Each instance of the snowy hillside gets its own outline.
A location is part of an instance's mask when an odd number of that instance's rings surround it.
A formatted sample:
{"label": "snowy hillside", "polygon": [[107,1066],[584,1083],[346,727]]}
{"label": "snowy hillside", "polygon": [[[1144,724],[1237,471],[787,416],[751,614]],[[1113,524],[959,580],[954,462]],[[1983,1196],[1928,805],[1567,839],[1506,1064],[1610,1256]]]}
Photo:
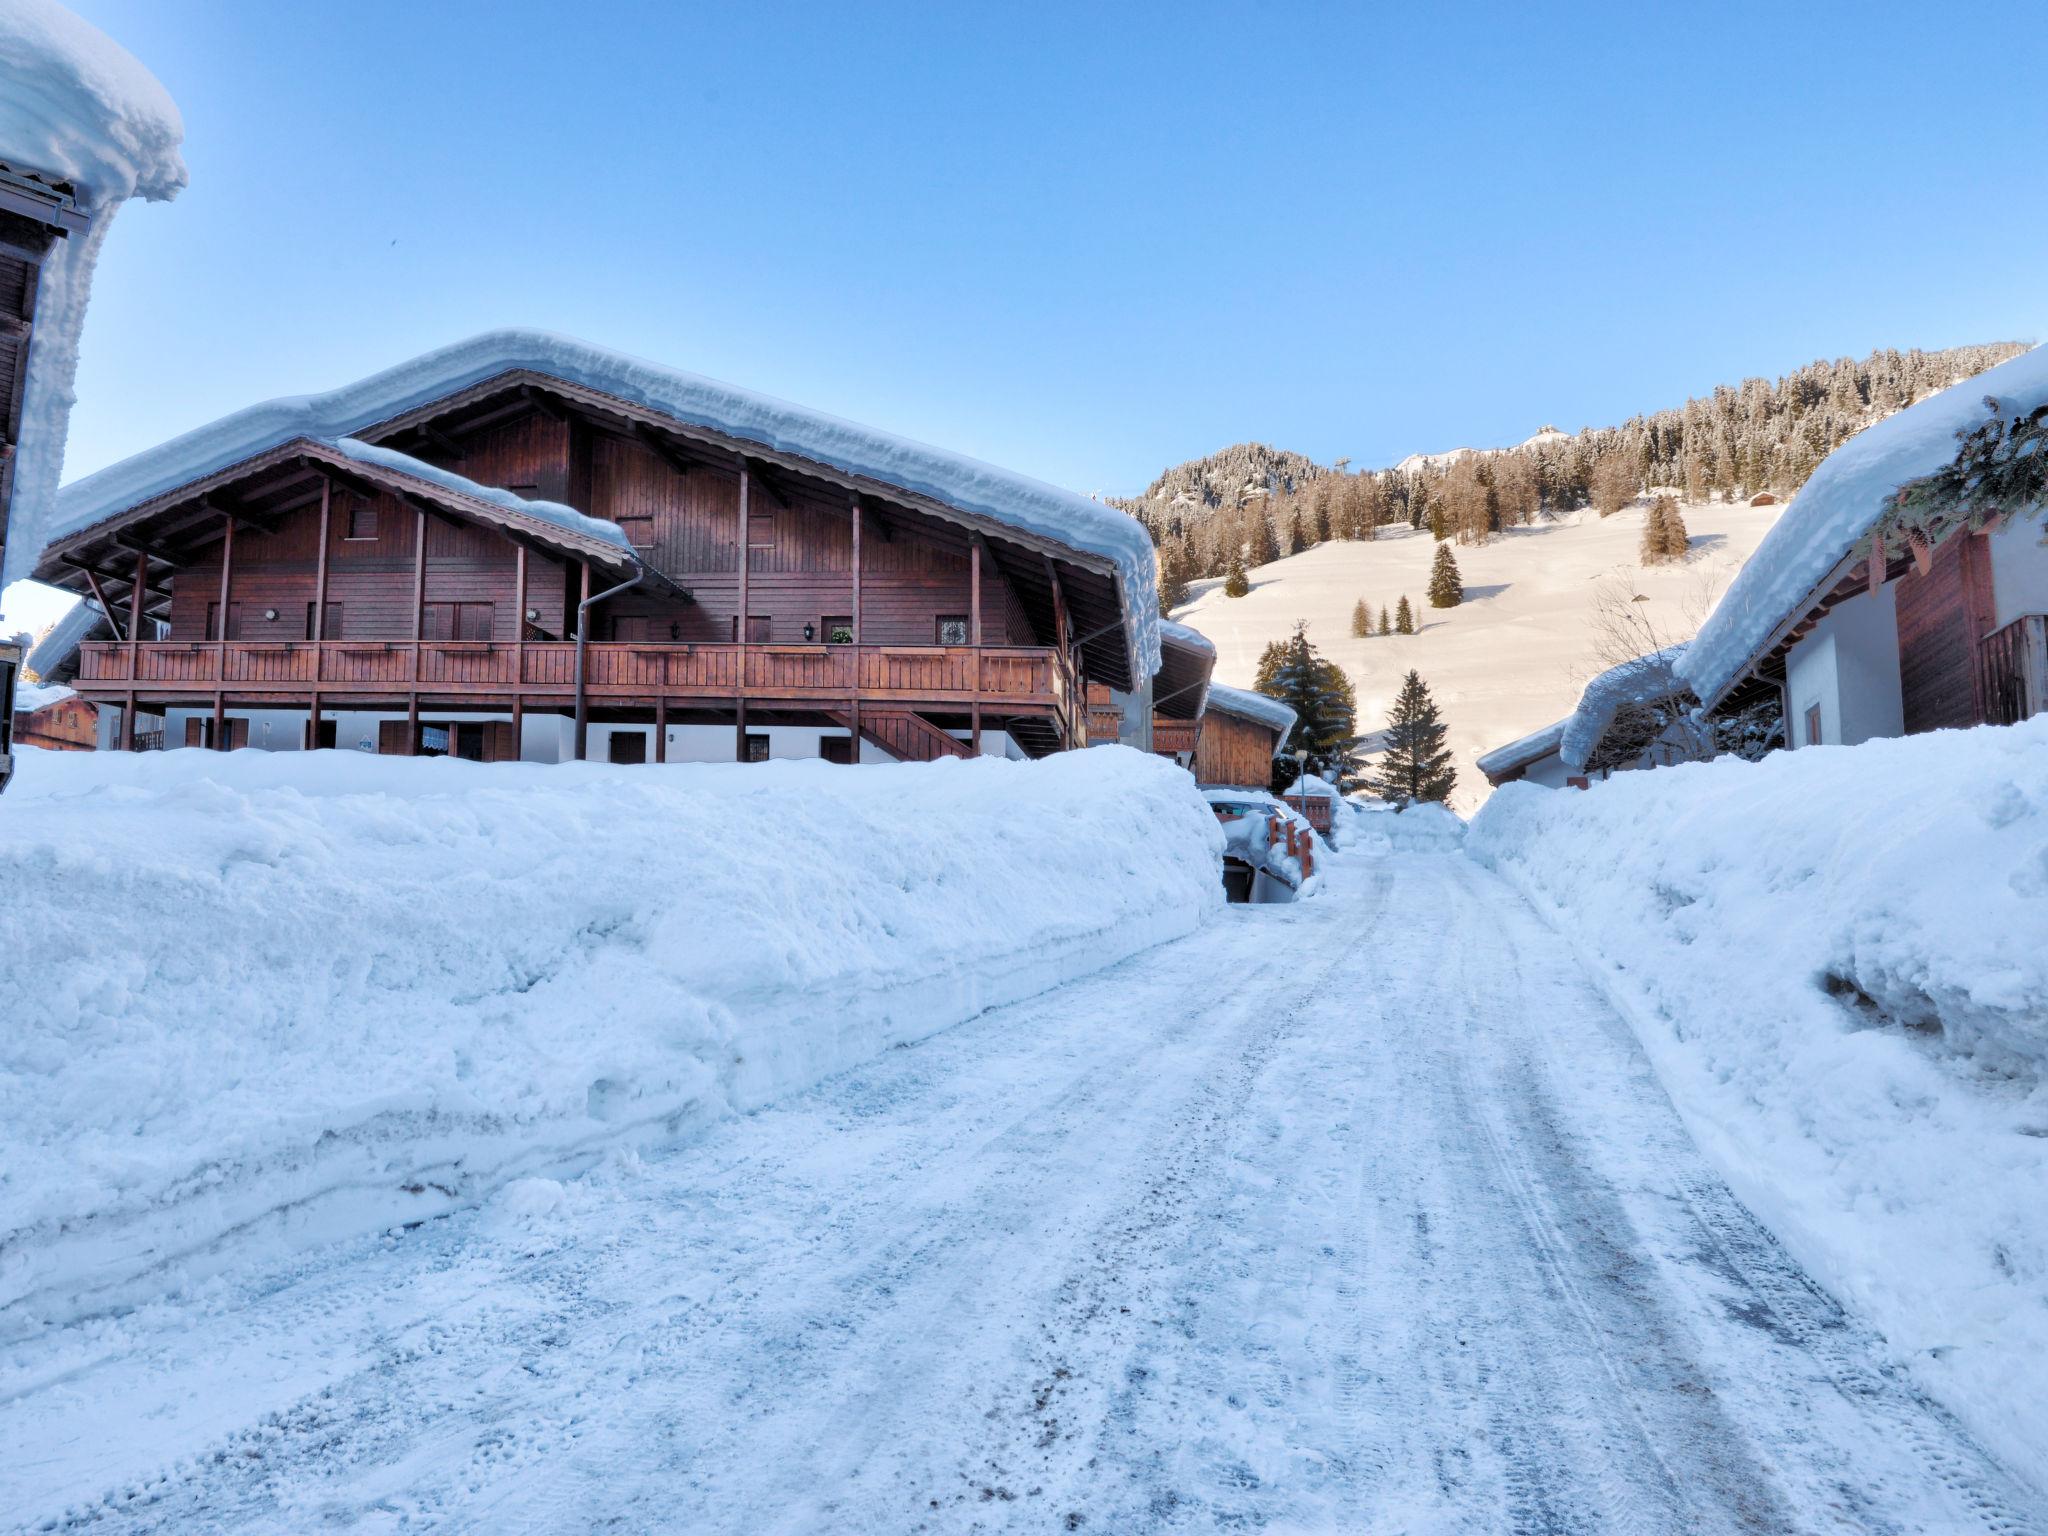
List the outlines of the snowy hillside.
{"label": "snowy hillside", "polygon": [[[1408,668],[1420,671],[1444,710],[1460,777],[1453,805],[1469,811],[1485,799],[1488,787],[1474,764],[1478,755],[1562,718],[1574,708],[1580,688],[1607,664],[1599,657],[1594,624],[1595,594],[1605,579],[1625,575],[1656,625],[1674,638],[1685,638],[1784,509],[1715,503],[1682,507],[1694,551],[1686,562],[1645,569],[1636,559],[1646,512],[1640,505],[1603,520],[1590,510],[1502,534],[1483,547],[1454,547],[1467,590],[1464,604],[1446,611],[1427,608],[1424,595],[1435,544],[1426,532],[1390,529],[1378,541],[1333,541],[1251,571],[1249,595],[1231,600],[1216,580],[1196,584],[1196,599],[1174,614],[1212,637],[1218,648],[1217,681],[1249,687],[1264,644],[1287,636],[1298,619],[1308,621],[1310,640],[1344,667],[1358,690],[1361,730],[1377,731]],[[1418,609],[1418,634],[1352,639],[1350,617],[1357,600],[1391,608],[1404,593]]]}

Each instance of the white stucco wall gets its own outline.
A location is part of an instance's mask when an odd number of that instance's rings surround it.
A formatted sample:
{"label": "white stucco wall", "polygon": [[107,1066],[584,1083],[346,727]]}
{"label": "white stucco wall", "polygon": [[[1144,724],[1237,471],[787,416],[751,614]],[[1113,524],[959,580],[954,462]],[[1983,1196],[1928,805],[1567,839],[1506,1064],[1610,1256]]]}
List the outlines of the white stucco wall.
{"label": "white stucco wall", "polygon": [[1807,746],[1806,715],[1815,702],[1822,708],[1822,744],[1852,744],[1875,738],[1901,736],[1904,730],[1896,615],[1896,583],[1875,594],[1861,593],[1837,605],[1787,656],[1788,745]]}
{"label": "white stucco wall", "polygon": [[2048,531],[2041,520],[2016,518],[1991,533],[1988,541],[1993,580],[1995,617],[1994,628],[2001,628],[2024,614],[2048,613],[2048,545],[2041,542]]}

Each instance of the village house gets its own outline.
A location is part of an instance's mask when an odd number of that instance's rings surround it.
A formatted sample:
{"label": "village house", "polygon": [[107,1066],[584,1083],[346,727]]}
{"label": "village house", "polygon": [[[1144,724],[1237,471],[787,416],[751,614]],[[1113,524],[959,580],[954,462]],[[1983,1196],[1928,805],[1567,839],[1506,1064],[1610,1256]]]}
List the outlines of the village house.
{"label": "village house", "polygon": [[44,661],[117,722],[112,744],[325,747],[496,760],[925,759],[986,753],[1029,757],[1086,743],[1088,687],[1158,695],[1168,719],[1198,719],[1208,658],[1162,646],[1149,538],[1121,512],[996,468],[565,338],[513,330],[477,337],[326,395],[261,404],[67,486],[36,575],[88,598],[66,656]]}
{"label": "village house", "polygon": [[1087,692],[1090,745],[1120,743],[1172,759],[1181,766],[1193,769],[1216,652],[1212,642],[1193,628],[1168,620],[1160,621],[1161,664],[1156,674],[1137,692],[1120,692],[1100,683],[1091,683]]}
{"label": "village house", "polygon": [[2037,348],[1872,426],[1829,455],[1772,529],[1676,664],[1676,673],[1709,712],[1723,716],[1775,695],[1783,710],[1786,746],[1798,748],[2022,719],[2048,708],[2048,563],[2039,504],[2023,505],[1942,488],[1941,477],[1958,460],[1958,437],[1993,422],[2022,424],[2048,400],[2048,349]]}
{"label": "village house", "polygon": [[1700,754],[1701,730],[1684,717],[1695,702],[1674,667],[1684,649],[1681,645],[1625,661],[1602,671],[1586,685],[1572,715],[1481,756],[1475,764],[1494,788],[1509,782],[1529,782],[1549,787],[1583,788],[1614,773],[1668,765]]}

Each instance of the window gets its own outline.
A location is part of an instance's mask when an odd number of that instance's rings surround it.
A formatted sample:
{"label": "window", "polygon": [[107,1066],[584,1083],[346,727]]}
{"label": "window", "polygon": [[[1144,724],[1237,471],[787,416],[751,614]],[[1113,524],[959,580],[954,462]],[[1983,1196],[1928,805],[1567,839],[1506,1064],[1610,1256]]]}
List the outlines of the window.
{"label": "window", "polygon": [[1818,745],[1822,743],[1822,717],[1820,704],[1816,703],[1807,709],[1805,719],[1806,745]]}
{"label": "window", "polygon": [[761,763],[769,760],[769,737],[764,733],[749,733],[745,738],[745,761],[751,763]]}
{"label": "window", "polygon": [[824,616],[820,622],[820,630],[826,643],[834,645],[853,644],[854,635],[850,616]]}
{"label": "window", "polygon": [[351,497],[347,507],[345,522],[345,539],[371,541],[378,537],[377,507],[375,503],[359,497]]}
{"label": "window", "polygon": [[425,605],[423,635],[427,641],[487,641],[492,638],[494,607],[492,603],[464,602],[432,602]]}
{"label": "window", "polygon": [[445,725],[424,725],[420,727],[419,750],[420,755],[434,756],[448,754],[450,747],[450,728]]}
{"label": "window", "polygon": [[654,518],[650,515],[619,515],[616,520],[632,546],[637,549],[651,549],[654,545]]}
{"label": "window", "polygon": [[772,547],[776,540],[775,515],[750,512],[748,519],[747,541],[750,547]]}
{"label": "window", "polygon": [[935,622],[936,643],[948,646],[963,646],[969,644],[969,619],[963,615],[938,616]]}

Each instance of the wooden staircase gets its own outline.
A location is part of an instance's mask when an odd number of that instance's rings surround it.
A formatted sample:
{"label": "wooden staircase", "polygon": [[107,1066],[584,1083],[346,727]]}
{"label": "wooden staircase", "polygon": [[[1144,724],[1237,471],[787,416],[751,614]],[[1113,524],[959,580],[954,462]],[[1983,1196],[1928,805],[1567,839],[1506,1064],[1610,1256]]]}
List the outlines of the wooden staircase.
{"label": "wooden staircase", "polygon": [[[965,758],[972,755],[967,745],[913,711],[864,709],[860,716],[860,736],[902,761],[928,761],[947,756]],[[852,730],[851,716],[835,713],[835,722]]]}

